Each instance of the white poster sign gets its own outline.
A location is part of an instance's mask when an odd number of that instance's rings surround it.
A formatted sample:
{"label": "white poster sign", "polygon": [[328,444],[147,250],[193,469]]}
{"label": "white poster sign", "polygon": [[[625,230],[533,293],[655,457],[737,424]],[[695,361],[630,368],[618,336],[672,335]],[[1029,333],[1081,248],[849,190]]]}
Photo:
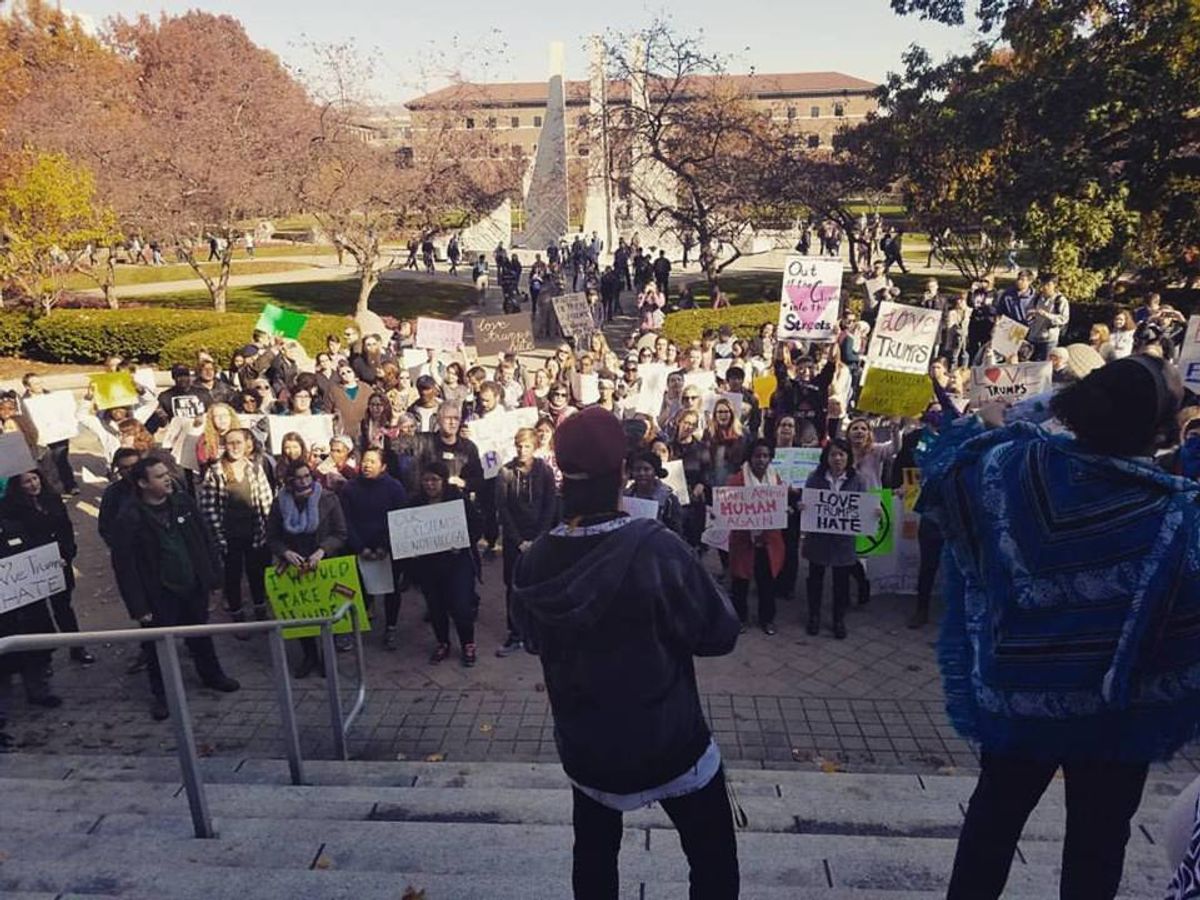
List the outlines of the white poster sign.
{"label": "white poster sign", "polygon": [[9,478],[33,470],[36,466],[30,449],[23,434],[19,432],[0,433],[0,478]]}
{"label": "white poster sign", "polygon": [[65,574],[57,543],[50,543],[0,560],[0,615],[45,599],[66,590]]}
{"label": "white poster sign", "polygon": [[394,559],[411,558],[471,546],[463,499],[447,502],[389,511],[388,518],[391,552]]}
{"label": "white poster sign", "polygon": [[681,505],[689,505],[691,501],[690,493],[687,484],[683,460],[672,460],[663,464],[667,476],[663,480],[665,484],[673,490]]}
{"label": "white poster sign", "polygon": [[729,539],[730,533],[728,529],[717,525],[714,511],[712,507],[706,507],[706,526],[701,536],[701,543],[711,548],[727,552],[729,548]]}
{"label": "white poster sign", "polygon": [[42,394],[25,398],[21,401],[26,413],[36,428],[40,445],[47,445],[71,439],[78,434],[79,424],[76,414],[77,404],[73,394],[69,390]]}
{"label": "white poster sign", "polygon": [[333,416],[328,414],[310,414],[312,415],[267,416],[271,453],[277,456],[281,451],[282,439],[286,434],[294,432],[300,435],[305,442],[306,447],[310,448],[315,444],[328,447],[333,434]]}
{"label": "white poster sign", "polygon": [[446,320],[424,317],[418,317],[417,322],[414,345],[419,348],[441,350],[453,352],[463,345],[463,338],[464,322],[456,320]]}
{"label": "white poster sign", "polygon": [[633,518],[657,519],[659,507],[658,501],[624,495],[621,499],[621,510]]}
{"label": "white poster sign", "polygon": [[846,535],[874,534],[877,529],[880,510],[880,498],[877,494],[805,488],[802,493],[802,507],[800,525],[801,532]]}
{"label": "white poster sign", "polygon": [[392,561],[386,558],[378,559],[365,559],[361,554],[358,558],[358,566],[362,590],[365,595],[384,595],[392,593],[395,587]]}
{"label": "white poster sign", "polygon": [[841,301],[842,263],[837,259],[792,256],[787,259],[783,273],[777,333],[780,340],[798,339],[814,341],[834,341],[838,333]]}
{"label": "white poster sign", "polygon": [[1200,315],[1194,315],[1189,318],[1184,339],[1176,362],[1184,384],[1194,392],[1200,392]]}
{"label": "white poster sign", "polygon": [[1017,358],[1020,345],[1025,339],[1029,331],[1028,327],[1006,316],[1000,316],[994,326],[991,341],[991,348],[997,354],[1007,360]]}
{"label": "white poster sign", "polygon": [[784,482],[794,489],[798,489],[803,487],[808,477],[818,466],[821,453],[821,448],[795,447],[776,448],[772,466]]}
{"label": "white poster sign", "polygon": [[871,365],[893,371],[924,375],[928,373],[938,339],[941,319],[941,311],[903,305],[885,300],[880,306],[868,350],[868,361]]}
{"label": "white poster sign", "polygon": [[756,530],[783,529],[787,527],[788,496],[788,485],[777,485],[727,486],[713,488],[713,508],[717,527],[729,530]]}
{"label": "white poster sign", "polygon": [[976,405],[994,401],[1013,403],[1051,390],[1053,370],[1051,362],[1028,362],[1016,364],[978,367],[972,369],[970,397]]}

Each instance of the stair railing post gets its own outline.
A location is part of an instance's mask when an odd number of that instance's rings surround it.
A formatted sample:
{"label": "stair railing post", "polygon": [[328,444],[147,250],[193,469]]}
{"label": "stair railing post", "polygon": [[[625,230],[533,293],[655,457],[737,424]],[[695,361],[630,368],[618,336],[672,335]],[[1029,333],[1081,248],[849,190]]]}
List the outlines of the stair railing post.
{"label": "stair railing post", "polygon": [[173,635],[166,635],[156,639],[156,649],[162,683],[176,738],[178,756],[196,838],[216,838],[208,805],[195,746],[192,724],[181,673],[178,652]]}

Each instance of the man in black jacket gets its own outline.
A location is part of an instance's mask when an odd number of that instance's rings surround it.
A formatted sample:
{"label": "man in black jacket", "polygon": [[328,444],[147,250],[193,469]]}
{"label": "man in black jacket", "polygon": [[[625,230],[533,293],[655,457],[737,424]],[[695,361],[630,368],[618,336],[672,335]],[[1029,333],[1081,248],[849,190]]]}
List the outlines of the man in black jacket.
{"label": "man in black jacket", "polygon": [[727,597],[682,540],[655,520],[630,518],[619,510],[625,480],[626,437],[618,418],[595,406],[565,420],[555,435],[556,461],[563,475],[563,523],[532,543],[519,561],[513,583],[512,612],[530,651],[540,655],[562,764],[573,785],[575,845],[572,878],[575,898],[616,898],[623,812],[659,801],[677,828],[690,866],[691,898],[737,898],[739,881],[736,844],[720,754],[702,713],[692,657],[729,654],[736,642],[740,625]]}
{"label": "man in black jacket", "polygon": [[[113,561],[118,588],[131,617],[145,627],[162,627],[203,624],[208,620],[208,593],[220,584],[220,563],[195,503],[187,494],[176,490],[167,465],[149,456],[136,463],[129,476],[137,489],[137,497],[126,502],[118,516],[113,549]],[[205,686],[221,692],[236,692],[241,685],[223,672],[210,636],[186,639],[199,676]],[[152,645],[142,645],[150,652],[148,669],[154,701],[150,712],[155,719],[165,719],[168,715],[158,658]]]}

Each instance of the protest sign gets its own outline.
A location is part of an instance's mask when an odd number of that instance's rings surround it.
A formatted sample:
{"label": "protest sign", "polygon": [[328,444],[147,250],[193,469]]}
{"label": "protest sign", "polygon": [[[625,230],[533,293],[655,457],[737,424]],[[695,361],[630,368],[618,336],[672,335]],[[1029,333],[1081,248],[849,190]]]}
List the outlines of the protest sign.
{"label": "protest sign", "polygon": [[37,468],[32,454],[24,435],[18,431],[0,434],[0,478],[12,477]]}
{"label": "protest sign", "polygon": [[706,507],[706,525],[701,537],[701,542],[706,546],[719,550],[728,552],[730,530],[717,525],[714,511],[712,507]]}
{"label": "protest sign", "polygon": [[684,381],[685,387],[694,387],[698,389],[703,397],[716,391],[716,374],[712,370],[695,370],[684,373]]}
{"label": "protest sign", "polygon": [[888,277],[886,275],[876,278],[866,278],[864,281],[864,288],[867,298],[867,304],[868,308],[872,308],[876,303],[876,297],[879,291],[887,289],[888,285]]}
{"label": "protest sign", "polygon": [[357,559],[362,590],[367,595],[377,596],[392,593],[395,587],[392,562],[389,558],[373,559],[367,559],[360,555]]}
{"label": "protest sign", "polygon": [[294,431],[302,437],[306,447],[310,448],[315,444],[328,447],[333,434],[333,416],[328,414],[309,414],[311,415],[266,416],[270,438],[271,453],[277,456],[281,451],[283,436]]}
{"label": "protest sign", "polygon": [[774,374],[769,374],[754,378],[752,384],[752,390],[759,402],[760,408],[766,410],[769,406],[771,397],[775,392],[777,385],[777,381]]}
{"label": "protest sign", "polygon": [[627,496],[622,496],[621,501],[621,510],[633,518],[657,519],[658,515],[659,505],[656,500]]}
{"label": "protest sign", "polygon": [[[365,610],[356,557],[352,555],[324,558],[311,571],[302,571],[291,565],[280,574],[273,565],[265,570],[265,583],[268,600],[276,619],[283,621],[330,616],[346,602],[352,602],[357,610],[360,631],[370,631],[370,624]],[[283,638],[288,639],[319,636],[321,627],[315,625],[283,629]],[[332,630],[335,634],[345,634],[354,630],[350,618],[346,617],[333,625]]]}
{"label": "protest sign", "polygon": [[783,529],[787,527],[788,485],[753,485],[740,487],[733,486],[715,487],[713,491],[713,504],[716,526],[730,531],[749,530]]}
{"label": "protest sign", "polygon": [[787,259],[783,274],[777,333],[779,340],[798,339],[820,341],[833,341],[837,335],[841,303],[842,262],[837,259],[792,256]]}
{"label": "protest sign", "polygon": [[468,424],[470,439],[477,445],[485,479],[496,478],[502,466],[515,457],[515,435],[519,428],[536,426],[537,408],[525,407],[510,411],[496,410],[484,417],[473,420]]}
{"label": "protest sign", "polygon": [[[893,552],[894,546],[893,491],[889,489],[873,489],[869,493],[877,498],[878,518],[865,520],[869,532],[856,536],[856,553],[860,556],[887,556]],[[870,532],[870,525],[873,520],[876,524],[874,532]]]}
{"label": "protest sign", "polygon": [[582,347],[596,329],[595,321],[585,294],[581,293],[567,293],[552,299],[553,308],[563,335],[574,339],[576,347]]}
{"label": "protest sign", "polygon": [[776,448],[774,457],[771,464],[782,480],[793,489],[798,489],[803,487],[808,477],[818,466],[821,453],[820,447],[788,447],[784,448]]}
{"label": "protest sign", "polygon": [[900,372],[872,366],[866,371],[857,405],[858,409],[879,415],[894,417],[916,417],[922,415],[932,398],[932,388],[929,376],[923,373]]}
{"label": "protest sign", "polygon": [[636,403],[636,411],[657,417],[661,411],[663,398],[667,388],[667,380],[670,370],[665,363],[647,363],[639,366],[638,374],[641,381],[641,387]]}
{"label": "protest sign", "polygon": [[135,385],[139,388],[152,394],[157,393],[157,388],[155,370],[150,367],[137,367],[133,374],[133,378]]}
{"label": "protest sign", "polygon": [[599,390],[598,385],[599,373],[587,373],[571,372],[572,396],[582,405],[592,404],[599,400]]}
{"label": "protest sign", "polygon": [[905,467],[902,472],[902,490],[904,509],[908,512],[915,512],[916,504],[920,496],[921,484],[921,477],[919,468]]}
{"label": "protest sign", "polygon": [[868,493],[805,488],[802,493],[803,508],[801,512],[800,531],[806,533],[818,533],[856,536],[875,533],[880,507],[880,500],[878,496]]}
{"label": "protest sign", "polygon": [[662,464],[667,474],[663,481],[675,494],[681,505],[689,505],[691,501],[690,492],[687,485],[683,460],[673,460]]}
{"label": "protest sign", "polygon": [[917,537],[920,517],[915,513],[907,511],[901,497],[894,495],[891,520],[893,524],[892,533],[893,549],[887,556],[871,556],[870,569],[870,578],[873,590],[880,593],[912,594],[916,592],[920,559],[920,549]]}
{"label": "protest sign", "polygon": [[171,397],[171,404],[172,416],[176,418],[194,419],[203,416],[205,410],[205,406],[201,398],[195,395],[184,395]]}
{"label": "protest sign", "polygon": [[941,311],[903,305],[890,301],[880,303],[879,311],[869,344],[867,358],[871,366],[889,369],[893,371],[927,375],[933,356],[940,329]]}
{"label": "protest sign", "polygon": [[1029,331],[1028,327],[1006,316],[1001,315],[997,320],[993,329],[991,341],[991,349],[1000,356],[1006,359],[1016,359],[1020,345],[1025,339]]}
{"label": "protest sign", "polygon": [[735,418],[741,419],[742,409],[744,399],[743,395],[739,393],[722,392],[714,397],[714,406],[715,400],[720,399],[724,400],[730,404],[733,409]]}
{"label": "protest sign", "polygon": [[1184,384],[1194,392],[1200,392],[1200,315],[1192,315],[1188,321],[1185,336],[1176,361]]}
{"label": "protest sign", "polygon": [[42,446],[68,440],[78,434],[79,425],[76,413],[77,405],[73,394],[69,391],[60,391],[31,396],[23,399],[22,404],[27,415],[37,430],[38,441]]}
{"label": "protest sign", "polygon": [[995,401],[1006,401],[1011,403],[1051,390],[1053,370],[1051,362],[1028,362],[1015,364],[978,367],[972,369],[970,396],[972,401],[977,404]]}
{"label": "protest sign", "polygon": [[438,319],[426,317],[418,317],[417,322],[414,344],[417,348],[441,350],[452,352],[458,349],[463,343],[463,333],[464,323],[460,321]]}
{"label": "protest sign", "polygon": [[733,358],[716,358],[713,363],[713,370],[718,378],[723,380],[726,379],[728,371],[735,361]]}
{"label": "protest sign", "polygon": [[254,329],[272,335],[292,339],[297,339],[308,319],[306,315],[281,308],[273,304],[268,303],[264,307]]}
{"label": "protest sign", "polygon": [[0,559],[0,615],[45,599],[66,590],[65,574],[57,543],[51,543]]}
{"label": "protest sign", "polygon": [[532,333],[530,315],[523,313],[517,313],[512,315],[480,317],[471,319],[474,335],[474,344],[478,353],[482,356],[495,354],[520,353],[535,349],[536,345]]}
{"label": "protest sign", "polygon": [[388,515],[392,559],[410,558],[450,550],[470,547],[470,542],[463,499],[446,502],[390,511]]}
{"label": "protest sign", "polygon": [[138,391],[131,372],[125,371],[94,374],[89,377],[93,399],[98,410],[138,405],[139,401]]}

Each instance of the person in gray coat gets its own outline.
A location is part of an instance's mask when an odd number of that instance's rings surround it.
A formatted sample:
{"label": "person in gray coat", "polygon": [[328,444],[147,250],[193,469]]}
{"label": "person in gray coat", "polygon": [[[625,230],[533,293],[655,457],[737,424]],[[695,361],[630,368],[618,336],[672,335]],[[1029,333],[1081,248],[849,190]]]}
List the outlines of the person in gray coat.
{"label": "person in gray coat", "polygon": [[[807,633],[814,636],[819,634],[824,577],[826,568],[832,568],[833,602],[833,634],[838,640],[846,638],[845,613],[849,603],[849,585],[852,572],[856,564],[856,538],[852,535],[809,533],[803,536],[802,555],[810,563],[807,584],[808,612]],[[817,469],[810,474],[805,483],[805,488],[849,492],[862,492],[866,489],[853,467],[850,445],[844,439],[836,438],[830,440],[823,450]],[[797,507],[803,510],[803,502]]]}

